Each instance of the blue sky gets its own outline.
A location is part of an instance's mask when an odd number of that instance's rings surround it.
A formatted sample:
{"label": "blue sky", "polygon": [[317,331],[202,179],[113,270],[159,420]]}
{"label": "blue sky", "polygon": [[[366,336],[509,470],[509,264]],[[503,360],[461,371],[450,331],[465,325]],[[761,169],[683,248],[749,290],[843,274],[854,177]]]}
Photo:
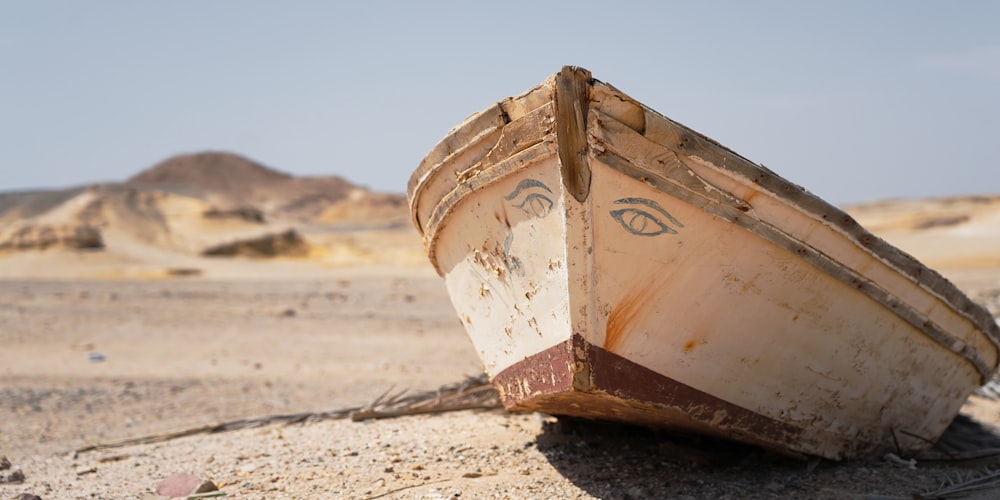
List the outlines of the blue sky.
{"label": "blue sky", "polygon": [[1000,193],[1000,1],[692,2],[548,2],[543,0],[491,2],[318,2],[185,1],[156,2],[35,0],[0,4],[0,191],[122,180],[174,154],[208,150],[233,151],[280,170],[301,175],[337,174],[380,191],[403,192],[410,172],[452,126],[495,101],[530,88],[567,64],[579,65],[660,112],[699,131],[836,204],[880,199]]}

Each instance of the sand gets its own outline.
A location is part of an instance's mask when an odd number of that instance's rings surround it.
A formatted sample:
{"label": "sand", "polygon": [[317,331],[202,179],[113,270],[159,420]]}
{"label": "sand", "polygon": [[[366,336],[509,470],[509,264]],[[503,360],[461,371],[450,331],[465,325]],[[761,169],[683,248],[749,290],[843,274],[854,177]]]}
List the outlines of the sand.
{"label": "sand", "polygon": [[[156,498],[156,484],[174,472],[187,472],[214,482],[228,498],[836,498],[870,495],[906,497],[933,489],[957,474],[972,474],[993,462],[900,464],[880,457],[843,463],[795,461],[750,448],[618,426],[575,425],[540,414],[508,414],[502,411],[467,411],[356,422],[346,419],[275,425],[74,454],[73,450],[92,444],[197,427],[250,416],[330,410],[369,403],[390,388],[428,390],[481,372],[478,361],[449,305],[442,281],[426,266],[318,268],[312,278],[269,276],[265,264],[245,262],[248,278],[174,278],[110,280],[8,280],[0,282],[0,452],[24,473],[24,483],[0,485],[0,499],[29,492],[44,498]],[[995,403],[978,400],[979,417],[1000,421]]]}
{"label": "sand", "polygon": [[[157,498],[157,483],[180,471],[214,483],[226,498],[908,498],[1000,466],[1000,456],[971,462],[912,461],[880,456],[841,463],[787,459],[755,448],[623,426],[559,420],[541,414],[509,414],[499,410],[472,410],[356,422],[349,419],[316,420],[215,433],[198,433],[151,443],[76,452],[90,445],[199,428],[247,417],[330,411],[367,405],[389,390],[426,391],[482,373],[479,361],[450,305],[443,284],[424,259],[417,233],[398,222],[406,213],[397,195],[355,207],[335,198],[281,205],[282,209],[261,210],[269,222],[214,216],[212,198],[112,186],[0,198],[3,240],[20,227],[36,227],[35,242],[46,228],[99,227],[103,249],[74,249],[72,240],[48,249],[0,250],[0,452],[12,465],[5,470],[0,460],[0,500],[28,493],[45,498]],[[1000,198],[977,197],[953,200],[882,202],[848,209],[865,226],[944,273],[969,294],[1000,315]],[[307,248],[266,259],[203,257],[203,248],[239,237],[275,234],[291,227],[305,238]],[[962,411],[987,426],[1000,425],[1000,403],[974,395]],[[282,187],[281,196],[311,195],[295,183]],[[985,491],[979,498],[1000,498],[1000,491]],[[16,470],[24,480],[4,485]],[[378,224],[364,218],[381,213]]]}

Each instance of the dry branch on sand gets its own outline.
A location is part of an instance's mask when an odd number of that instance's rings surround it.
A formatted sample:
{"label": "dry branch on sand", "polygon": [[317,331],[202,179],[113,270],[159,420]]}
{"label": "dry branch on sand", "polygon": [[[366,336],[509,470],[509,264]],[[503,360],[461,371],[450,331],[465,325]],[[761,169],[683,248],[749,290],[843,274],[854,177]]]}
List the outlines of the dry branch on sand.
{"label": "dry branch on sand", "polygon": [[936,490],[923,492],[918,498],[939,499],[968,497],[976,493],[995,492],[1000,485],[1000,470],[992,470],[988,468],[981,472],[957,473],[954,478],[950,478]]}
{"label": "dry branch on sand", "polygon": [[467,378],[460,382],[442,386],[437,389],[408,395],[406,389],[393,394],[392,387],[370,404],[323,412],[309,412],[269,415],[239,419],[177,431],[89,445],[74,450],[74,455],[101,450],[161,442],[201,434],[209,434],[253,428],[279,423],[292,424],[304,422],[350,418],[354,421],[474,409],[501,409],[498,395],[485,376],[481,375]]}

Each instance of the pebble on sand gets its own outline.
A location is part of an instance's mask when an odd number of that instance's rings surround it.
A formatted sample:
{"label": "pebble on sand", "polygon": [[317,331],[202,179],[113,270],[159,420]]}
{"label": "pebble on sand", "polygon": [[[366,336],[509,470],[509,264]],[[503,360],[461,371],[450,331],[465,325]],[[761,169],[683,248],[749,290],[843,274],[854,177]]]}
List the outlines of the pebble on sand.
{"label": "pebble on sand", "polygon": [[161,496],[172,498],[185,497],[195,494],[217,491],[218,487],[210,480],[204,480],[192,474],[183,472],[177,472],[167,477],[159,482],[156,487],[156,493]]}
{"label": "pebble on sand", "polygon": [[6,456],[0,455],[0,484],[18,484],[23,483],[25,478],[23,473],[18,467],[14,467],[10,461]]}

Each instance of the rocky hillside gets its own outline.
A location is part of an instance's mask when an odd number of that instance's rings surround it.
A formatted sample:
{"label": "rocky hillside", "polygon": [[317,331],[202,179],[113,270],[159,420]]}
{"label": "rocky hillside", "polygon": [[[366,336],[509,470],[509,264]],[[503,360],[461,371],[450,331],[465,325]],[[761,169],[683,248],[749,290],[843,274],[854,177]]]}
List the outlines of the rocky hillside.
{"label": "rocky hillside", "polygon": [[298,177],[272,169],[244,157],[230,153],[200,153],[174,156],[128,179],[126,185],[178,193],[196,197],[215,203],[223,210],[244,210],[249,206],[270,218],[310,221],[318,218],[324,223],[365,223],[386,222],[406,219],[406,200],[402,195],[373,193],[338,176]]}
{"label": "rocky hillside", "polygon": [[337,231],[344,229],[409,229],[405,199],[402,195],[374,193],[337,176],[298,177],[275,170],[236,154],[208,152],[175,156],[139,173],[122,183],[101,184],[63,190],[0,193],[0,252],[64,249],[75,251],[104,251],[131,245],[192,255],[215,256],[246,255],[256,257],[291,256],[301,257],[310,254],[309,232]]}

